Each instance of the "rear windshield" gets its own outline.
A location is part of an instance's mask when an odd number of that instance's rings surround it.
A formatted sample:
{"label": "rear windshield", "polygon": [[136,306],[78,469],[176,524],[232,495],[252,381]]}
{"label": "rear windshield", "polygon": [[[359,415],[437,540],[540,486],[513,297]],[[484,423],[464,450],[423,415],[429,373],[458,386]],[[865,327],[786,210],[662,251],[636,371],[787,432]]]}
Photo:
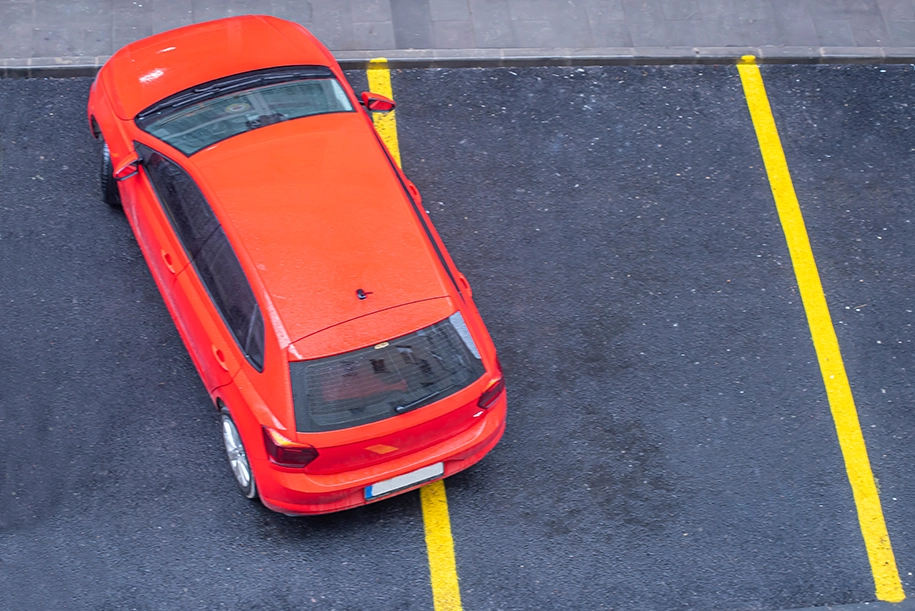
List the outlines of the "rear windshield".
{"label": "rear windshield", "polygon": [[141,112],[135,120],[140,128],[176,148],[186,155],[190,155],[217,142],[244,132],[280,122],[312,115],[352,111],[353,107],[340,84],[329,69],[320,67],[289,67],[242,74],[198,86],[170,97]]}
{"label": "rear windshield", "polygon": [[409,335],[348,353],[322,359],[290,363],[297,431],[302,432],[330,431],[361,425],[408,412],[446,397],[466,387],[481,377],[485,371],[478,351],[459,311],[447,319]]}

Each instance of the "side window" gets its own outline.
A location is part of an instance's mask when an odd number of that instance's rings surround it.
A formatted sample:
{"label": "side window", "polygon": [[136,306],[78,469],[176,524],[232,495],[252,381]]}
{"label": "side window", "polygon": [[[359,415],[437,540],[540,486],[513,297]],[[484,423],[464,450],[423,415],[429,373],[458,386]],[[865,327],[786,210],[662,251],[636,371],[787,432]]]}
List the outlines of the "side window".
{"label": "side window", "polygon": [[199,276],[224,320],[247,358],[259,371],[263,369],[264,349],[264,324],[261,312],[240,263],[214,213],[192,178],[174,162],[140,143],[134,143],[161,203]]}
{"label": "side window", "polygon": [[260,370],[263,366],[264,325],[260,310],[243,270],[222,228],[220,226],[205,243],[194,261],[195,267],[226,322],[251,363]]}
{"label": "side window", "polygon": [[219,226],[218,220],[197,186],[189,175],[175,163],[158,153],[141,144],[136,143],[136,149],[141,158],[154,187],[191,259],[195,258],[206,241]]}

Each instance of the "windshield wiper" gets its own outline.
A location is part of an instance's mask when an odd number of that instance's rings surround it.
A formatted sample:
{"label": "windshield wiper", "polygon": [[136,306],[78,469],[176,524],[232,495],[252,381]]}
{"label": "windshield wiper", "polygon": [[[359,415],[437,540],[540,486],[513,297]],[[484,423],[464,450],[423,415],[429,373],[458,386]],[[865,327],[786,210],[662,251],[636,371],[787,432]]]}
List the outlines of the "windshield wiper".
{"label": "windshield wiper", "polygon": [[399,405],[394,408],[397,413],[400,414],[407,412],[434,397],[442,393],[453,385],[449,385],[449,386],[438,391],[423,397],[406,405]]}
{"label": "windshield wiper", "polygon": [[258,84],[267,80],[264,76],[259,76],[227,82],[218,83],[197,87],[183,94],[179,94],[170,100],[156,105],[138,115],[141,119],[151,114],[170,109],[176,109],[200,101],[216,97],[223,94]]}
{"label": "windshield wiper", "polygon": [[142,119],[152,114],[167,110],[180,108],[189,104],[211,98],[238,90],[246,89],[259,84],[286,81],[305,80],[311,78],[324,78],[333,76],[329,69],[322,69],[304,67],[297,69],[290,69],[272,70],[259,73],[230,77],[206,84],[199,85],[174,95],[144,110],[137,115],[137,119]]}

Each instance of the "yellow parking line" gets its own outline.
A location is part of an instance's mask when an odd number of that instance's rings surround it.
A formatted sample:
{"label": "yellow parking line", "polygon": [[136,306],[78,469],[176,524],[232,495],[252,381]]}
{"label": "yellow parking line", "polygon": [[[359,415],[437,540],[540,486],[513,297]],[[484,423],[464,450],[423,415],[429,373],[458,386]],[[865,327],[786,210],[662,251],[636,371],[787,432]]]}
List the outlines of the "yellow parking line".
{"label": "yellow parking line", "polygon": [[[462,607],[460,595],[445,487],[443,481],[437,481],[420,489],[420,495],[422,508],[434,606],[435,611],[461,611]],[[373,118],[376,129],[397,163],[401,165],[397,135],[395,110],[388,113],[374,113]],[[372,59],[367,73],[369,90],[393,99],[389,70],[385,58]]]}
{"label": "yellow parking line", "polygon": [[420,489],[420,493],[425,527],[425,536],[429,561],[435,611],[461,611],[462,607],[454,554],[454,547],[444,482],[440,480]]}
{"label": "yellow parking line", "polygon": [[[376,129],[398,165],[401,165],[396,126],[396,109],[386,113],[375,113],[372,118]],[[375,58],[370,61],[370,66],[367,72],[369,91],[394,99],[390,79],[390,73],[386,58]]]}
{"label": "yellow parking line", "polygon": [[898,603],[905,598],[897,568],[852,394],[805,226],[759,68],[753,56],[745,56],[738,67],[748,105],[796,276],[828,398],[856,507],[860,526],[875,583],[877,599]]}

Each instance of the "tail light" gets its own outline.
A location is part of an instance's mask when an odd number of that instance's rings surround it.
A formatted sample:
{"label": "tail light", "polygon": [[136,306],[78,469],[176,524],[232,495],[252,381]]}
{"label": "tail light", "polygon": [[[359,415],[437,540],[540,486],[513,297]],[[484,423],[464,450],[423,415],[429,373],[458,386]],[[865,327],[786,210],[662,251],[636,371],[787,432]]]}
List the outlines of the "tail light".
{"label": "tail light", "polygon": [[318,457],[318,452],[313,446],[305,444],[298,444],[286,438],[278,432],[267,427],[262,427],[266,450],[271,462],[283,467],[304,467],[310,463]]}
{"label": "tail light", "polygon": [[478,406],[485,409],[490,408],[504,391],[505,387],[504,378],[500,377],[497,381],[493,383],[483,392],[478,401]]}

